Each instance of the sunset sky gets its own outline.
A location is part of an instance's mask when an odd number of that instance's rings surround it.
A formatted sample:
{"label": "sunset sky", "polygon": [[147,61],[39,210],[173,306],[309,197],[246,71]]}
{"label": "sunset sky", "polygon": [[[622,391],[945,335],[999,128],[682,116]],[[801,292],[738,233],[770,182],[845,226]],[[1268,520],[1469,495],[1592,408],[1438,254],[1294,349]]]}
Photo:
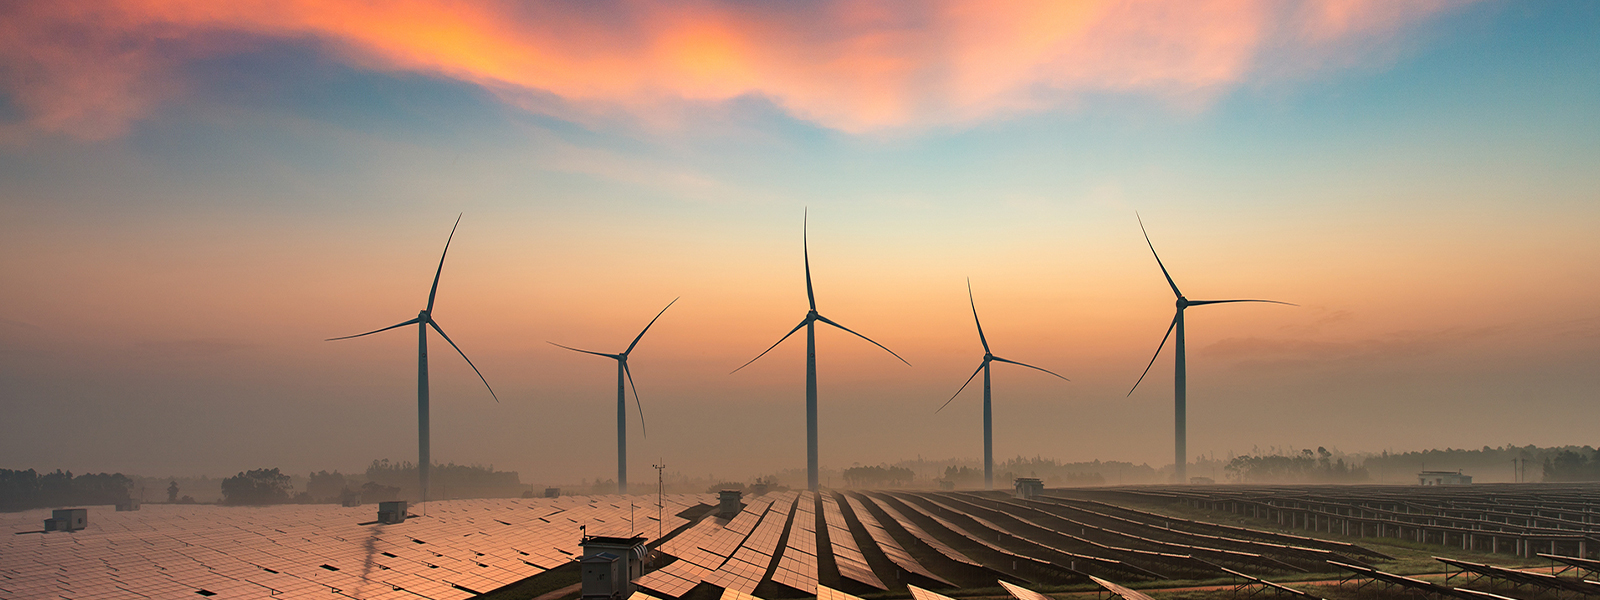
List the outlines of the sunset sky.
{"label": "sunset sky", "polygon": [[0,468],[223,475],[258,467],[359,470],[374,458],[416,460],[415,333],[411,328],[348,341],[322,341],[409,320],[421,309],[451,223],[463,213],[443,274],[434,316],[494,385],[499,404],[441,339],[431,341],[434,459],[518,470],[526,483],[614,477],[614,363],[547,344],[620,352],[659,309],[680,295],[629,360],[643,399],[648,439],[630,414],[632,478],[644,481],[657,459],[686,474],[740,479],[804,466],[804,340],[798,337],[730,376],[805,316],[801,213],[809,211],[811,266],[821,313],[898,351],[913,367],[835,329],[818,330],[822,467],[835,468],[912,458],[980,458],[980,388],[935,413],[983,358],[965,295],[968,276],[994,353],[1056,371],[1073,381],[999,364],[994,378],[996,455],[1171,463],[1173,362],[1166,351],[1137,392],[1127,397],[1171,317],[1173,298],[1140,233],[1136,210],[1176,282],[1190,298],[1270,298],[1300,305],[1214,305],[1189,310],[1189,454],[1246,454],[1256,447],[1329,447],[1351,452],[1513,444],[1600,444],[1600,3],[1394,0],[782,2],[393,2],[61,0],[0,5]]}

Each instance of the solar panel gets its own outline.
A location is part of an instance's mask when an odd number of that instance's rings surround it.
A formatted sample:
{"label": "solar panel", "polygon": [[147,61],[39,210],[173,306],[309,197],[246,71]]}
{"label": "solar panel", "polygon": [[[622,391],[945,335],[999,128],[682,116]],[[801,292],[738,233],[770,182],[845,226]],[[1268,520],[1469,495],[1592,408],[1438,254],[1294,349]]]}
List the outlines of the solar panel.
{"label": "solar panel", "polygon": [[845,495],[846,502],[851,506],[853,513],[862,524],[874,542],[896,566],[907,571],[954,587],[954,584],[934,574],[919,563],[899,544],[855,496]]}
{"label": "solar panel", "polygon": [[816,499],[814,492],[806,491],[801,493],[789,523],[787,542],[777,569],[772,577],[774,581],[813,595],[817,593],[817,555],[815,524],[816,518],[814,510]]}
{"label": "solar panel", "polygon": [[890,518],[912,535],[941,554],[952,560],[973,566],[981,567],[982,565],[954,548],[949,546],[924,530],[913,522],[889,503],[876,501],[869,497],[864,497],[866,501],[871,502],[886,513]]}
{"label": "solar panel", "polygon": [[1097,577],[1089,576],[1093,581],[1112,594],[1120,597],[1124,600],[1152,600],[1149,596],[1142,593],[1111,582]]}
{"label": "solar panel", "polygon": [[832,493],[823,493],[822,498],[824,523],[828,529],[830,549],[842,577],[883,590],[887,589],[868,564],[865,557],[850,531],[841,509]]}
{"label": "solar panel", "polygon": [[912,585],[907,585],[908,589],[912,594],[914,600],[954,600],[953,598]]}
{"label": "solar panel", "polygon": [[818,585],[817,600],[864,600],[859,597],[825,586]]}

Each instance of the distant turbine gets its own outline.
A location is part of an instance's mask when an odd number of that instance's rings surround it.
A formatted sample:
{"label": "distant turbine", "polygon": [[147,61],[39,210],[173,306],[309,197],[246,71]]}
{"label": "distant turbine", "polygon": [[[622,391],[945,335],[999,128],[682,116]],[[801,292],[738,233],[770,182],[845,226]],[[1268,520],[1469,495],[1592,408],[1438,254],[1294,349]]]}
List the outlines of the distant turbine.
{"label": "distant turbine", "polygon": [[617,394],[618,494],[628,494],[626,462],[626,421],[624,380],[626,376],[627,384],[633,389],[641,421],[641,429],[646,433],[642,407],[627,364],[627,359],[629,354],[652,325],[677,299],[676,297],[650,322],[624,351],[618,354],[608,354],[583,350],[549,342],[552,345],[577,352],[610,358],[617,361]]}
{"label": "distant turbine", "polygon": [[1070,382],[1070,380],[1054,372],[1035,366],[994,356],[991,352],[983,333],[976,309],[969,278],[968,280],[969,296],[980,341],[985,351],[983,358],[977,369],[949,400],[935,412],[941,411],[955,399],[976,376],[980,371],[985,375],[983,408],[985,489],[993,489],[992,417],[991,402],[992,396],[990,366],[991,362],[1009,363],[1041,371]]}
{"label": "distant turbine", "polygon": [[822,322],[861,338],[886,351],[909,366],[909,362],[884,346],[821,315],[817,312],[809,266],[809,258],[807,240],[807,224],[803,220],[803,247],[807,293],[810,310],[798,325],[765,351],[732,372],[737,372],[762,357],[803,327],[807,330],[806,413],[807,419],[808,489],[815,491],[819,487],[818,464],[816,352],[815,345],[815,322]]}
{"label": "distant turbine", "polygon": [[377,330],[355,335],[328,339],[332,341],[361,337],[413,324],[418,326],[419,341],[418,372],[418,395],[419,475],[423,503],[427,502],[429,482],[430,459],[429,404],[429,378],[427,348],[427,328],[431,327],[456,350],[478,375],[498,403],[498,398],[481,373],[465,354],[448,336],[433,318],[432,313],[440,276],[449,245],[460,219],[460,215],[450,234],[430,291],[426,308],[419,312],[417,318]]}
{"label": "distant turbine", "polygon": [[1176,311],[1171,324],[1150,363],[1128,394],[1130,396],[1151,368],[1168,338],[1176,329],[1175,354],[1175,476],[1179,484],[1188,482],[1186,471],[1186,362],[1184,332],[1184,310],[1189,307],[1213,304],[1247,302],[1273,303],[1293,306],[1297,305],[1281,301],[1250,299],[1216,300],[1188,300],[1175,284],[1156,253],[1140,218],[1139,223],[1145,238],[1176,298]]}

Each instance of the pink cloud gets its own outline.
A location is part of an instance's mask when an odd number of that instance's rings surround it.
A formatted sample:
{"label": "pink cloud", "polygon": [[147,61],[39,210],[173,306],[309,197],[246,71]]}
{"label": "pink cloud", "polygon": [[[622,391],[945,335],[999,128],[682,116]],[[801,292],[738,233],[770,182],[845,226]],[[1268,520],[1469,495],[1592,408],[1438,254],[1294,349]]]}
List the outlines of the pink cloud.
{"label": "pink cloud", "polygon": [[1324,0],[1287,3],[1268,0],[1116,1],[952,0],[887,4],[852,0],[768,4],[623,0],[612,4],[479,2],[424,0],[352,3],[293,1],[124,0],[104,2],[60,1],[10,4],[0,29],[0,64],[8,93],[34,130],[92,139],[114,137],[158,104],[178,96],[182,62],[212,53],[247,50],[216,47],[214,40],[229,33],[316,40],[353,65],[378,70],[425,73],[485,86],[513,98],[545,98],[522,104],[553,112],[632,115],[647,122],[683,103],[716,103],[744,96],[763,96],[796,117],[850,133],[966,124],[1067,105],[1087,94],[1148,95],[1180,107],[1203,106],[1219,92],[1258,76],[1264,52],[1321,55],[1395,32],[1447,8],[1441,1]]}

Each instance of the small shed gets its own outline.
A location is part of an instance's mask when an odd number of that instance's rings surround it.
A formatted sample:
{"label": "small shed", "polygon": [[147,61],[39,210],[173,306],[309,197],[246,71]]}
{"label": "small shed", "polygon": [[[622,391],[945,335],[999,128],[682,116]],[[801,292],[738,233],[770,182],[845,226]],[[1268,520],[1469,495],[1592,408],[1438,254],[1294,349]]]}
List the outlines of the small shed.
{"label": "small shed", "polygon": [[1028,499],[1042,494],[1044,489],[1043,481],[1038,478],[1016,478],[1014,482],[1014,497],[1021,499]]}
{"label": "small shed", "polygon": [[1472,483],[1472,476],[1466,475],[1459,471],[1454,472],[1446,471],[1422,471],[1418,473],[1419,485],[1427,486],[1446,485],[1468,485]]}
{"label": "small shed", "polygon": [[638,536],[630,537],[584,536],[579,543],[583,549],[582,566],[583,598],[610,597],[624,599],[631,597],[635,590],[632,581],[643,575],[645,559],[649,552],[646,543],[646,538]]}
{"label": "small shed", "polygon": [[738,516],[743,509],[742,496],[742,490],[726,490],[719,490],[719,497],[718,516],[728,519],[731,519]]}
{"label": "small shed", "polygon": [[52,511],[52,518],[44,520],[45,531],[75,531],[84,529],[87,524],[87,509],[79,508],[71,509],[56,509]]}

